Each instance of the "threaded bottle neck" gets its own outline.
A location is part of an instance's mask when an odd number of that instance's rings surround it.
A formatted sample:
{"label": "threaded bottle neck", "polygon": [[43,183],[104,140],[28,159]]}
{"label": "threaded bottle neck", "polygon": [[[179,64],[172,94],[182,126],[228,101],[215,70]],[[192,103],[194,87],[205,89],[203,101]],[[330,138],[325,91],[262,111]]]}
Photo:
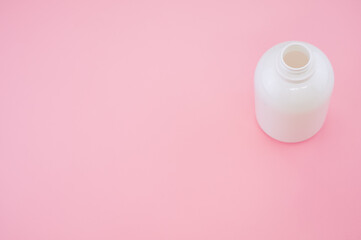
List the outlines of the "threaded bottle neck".
{"label": "threaded bottle neck", "polygon": [[299,82],[307,80],[313,73],[313,60],[312,53],[308,47],[304,44],[300,42],[291,42],[285,46],[282,50],[278,60],[277,69],[279,74],[285,79],[292,82]]}

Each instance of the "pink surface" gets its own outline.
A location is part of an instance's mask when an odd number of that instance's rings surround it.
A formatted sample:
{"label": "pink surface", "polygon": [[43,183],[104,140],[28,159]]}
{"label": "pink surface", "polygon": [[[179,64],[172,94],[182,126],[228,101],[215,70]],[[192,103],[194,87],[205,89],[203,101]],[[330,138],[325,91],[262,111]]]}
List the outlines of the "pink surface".
{"label": "pink surface", "polygon": [[[279,1],[97,1],[30,1],[26,2],[8,1],[0,4],[0,240],[105,239],[116,240],[151,239],[175,239],[320,240],[361,240],[361,56],[361,1],[290,1]],[[299,144],[283,144],[268,137],[257,126],[254,113],[253,74],[257,61],[268,48],[285,40],[298,40],[310,42],[324,51],[333,63],[335,74],[335,89],[326,123],[321,131],[310,140]]]}

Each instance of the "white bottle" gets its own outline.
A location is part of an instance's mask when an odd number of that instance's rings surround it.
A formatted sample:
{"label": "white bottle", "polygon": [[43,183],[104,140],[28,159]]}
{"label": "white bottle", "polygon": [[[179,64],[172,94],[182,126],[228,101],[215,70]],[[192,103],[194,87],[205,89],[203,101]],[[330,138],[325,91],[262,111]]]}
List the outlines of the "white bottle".
{"label": "white bottle", "polygon": [[314,46],[308,43],[295,41],[290,41],[279,44],[273,47],[266,52],[259,61],[255,73],[254,85],[255,89],[255,103],[257,120],[260,126],[269,136],[283,142],[299,142],[308,139],[318,132],[324,123],[328,108],[329,101],[331,96],[334,84],[334,76],[332,67],[330,62],[324,53]]}

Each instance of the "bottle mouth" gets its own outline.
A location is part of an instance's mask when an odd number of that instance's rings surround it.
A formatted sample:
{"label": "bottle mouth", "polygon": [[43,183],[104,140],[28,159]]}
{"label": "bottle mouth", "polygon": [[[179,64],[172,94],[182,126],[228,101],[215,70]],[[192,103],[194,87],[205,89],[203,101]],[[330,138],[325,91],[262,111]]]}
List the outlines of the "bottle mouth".
{"label": "bottle mouth", "polygon": [[311,53],[310,51],[304,44],[300,43],[293,43],[286,45],[283,49],[281,53],[282,64],[287,68],[291,70],[302,70],[306,68],[307,68],[310,63],[311,57]]}
{"label": "bottle mouth", "polygon": [[278,71],[286,80],[293,81],[302,81],[307,79],[314,73],[313,66],[313,62],[312,53],[308,46],[302,42],[291,42],[285,46],[282,50],[279,58]]}

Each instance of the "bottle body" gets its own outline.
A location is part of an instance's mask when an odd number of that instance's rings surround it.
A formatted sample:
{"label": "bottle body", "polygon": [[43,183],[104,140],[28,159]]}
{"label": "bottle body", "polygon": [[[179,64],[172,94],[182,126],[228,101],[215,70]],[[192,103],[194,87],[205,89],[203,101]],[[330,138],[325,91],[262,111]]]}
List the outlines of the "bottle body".
{"label": "bottle body", "polygon": [[334,76],[331,64],[325,54],[313,45],[303,42],[292,41],[279,44],[268,50],[259,61],[255,73],[254,85],[255,91],[255,103],[257,120],[261,128],[270,136],[282,142],[299,142],[308,139],[318,132],[324,123],[327,113],[330,98],[332,93],[334,82]]}

